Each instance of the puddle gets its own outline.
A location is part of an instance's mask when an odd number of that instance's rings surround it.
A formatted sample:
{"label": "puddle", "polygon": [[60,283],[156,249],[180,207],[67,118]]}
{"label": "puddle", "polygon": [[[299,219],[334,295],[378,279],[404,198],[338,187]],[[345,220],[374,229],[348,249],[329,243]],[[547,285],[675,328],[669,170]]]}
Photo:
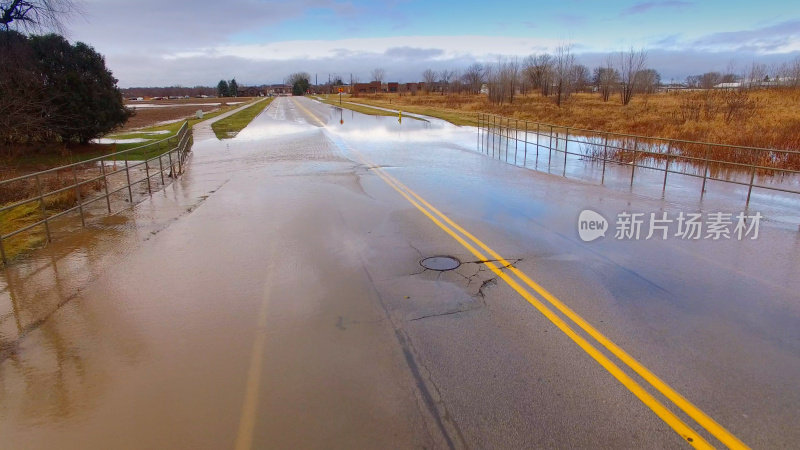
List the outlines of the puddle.
{"label": "puddle", "polygon": [[138,143],[142,143],[150,141],[150,139],[142,138],[115,139],[111,138],[98,138],[92,140],[91,143],[102,144],[119,144]]}

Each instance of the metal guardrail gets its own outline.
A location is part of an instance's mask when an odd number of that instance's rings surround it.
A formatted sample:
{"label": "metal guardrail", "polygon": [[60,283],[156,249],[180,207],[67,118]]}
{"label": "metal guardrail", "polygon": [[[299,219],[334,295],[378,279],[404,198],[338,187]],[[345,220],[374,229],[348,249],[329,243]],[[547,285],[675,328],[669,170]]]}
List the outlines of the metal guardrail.
{"label": "metal guardrail", "polygon": [[[607,164],[615,164],[630,167],[630,186],[633,187],[637,169],[650,169],[663,172],[662,194],[666,191],[669,174],[677,174],[702,179],[701,200],[706,191],[708,180],[747,186],[746,206],[749,206],[753,189],[761,189],[800,195],[800,171],[786,167],[800,167],[800,151],[741,146],[598,131],[509,118],[492,114],[478,113],[478,151],[516,165],[521,160],[524,167],[532,157],[538,163],[541,152],[547,152],[547,169],[550,173],[552,165],[560,165],[563,177],[567,177],[567,161],[569,156],[602,164],[600,183],[605,184]],[[763,180],[790,180],[784,183],[765,184],[756,179],[759,174]]]}
{"label": "metal guardrail", "polygon": [[[87,209],[95,203],[105,199],[107,215],[112,215],[136,204],[134,188],[140,184],[150,194],[157,189],[166,185],[168,178],[175,178],[183,172],[186,159],[191,150],[192,136],[188,122],[184,122],[177,134],[161,140],[129,149],[74,163],[10,179],[0,181],[0,191],[18,186],[34,185],[36,194],[0,207],[0,214],[38,202],[40,218],[36,221],[25,225],[5,234],[0,233],[0,257],[5,265],[9,261],[3,243],[20,234],[43,226],[48,243],[53,239],[51,225],[53,221],[76,211],[80,218],[82,227],[86,227]],[[74,203],[66,207],[48,208],[48,199],[58,200],[58,196],[63,194],[75,196]],[[59,181],[59,186],[47,191],[43,181],[54,178]],[[111,207],[116,197],[120,197],[126,206],[115,211]],[[63,174],[72,179],[69,184],[61,183]],[[144,154],[144,158],[130,158],[135,153]],[[87,187],[99,194],[85,193]],[[164,145],[170,146],[168,150],[160,151]],[[159,153],[155,156],[148,158],[149,153]]]}

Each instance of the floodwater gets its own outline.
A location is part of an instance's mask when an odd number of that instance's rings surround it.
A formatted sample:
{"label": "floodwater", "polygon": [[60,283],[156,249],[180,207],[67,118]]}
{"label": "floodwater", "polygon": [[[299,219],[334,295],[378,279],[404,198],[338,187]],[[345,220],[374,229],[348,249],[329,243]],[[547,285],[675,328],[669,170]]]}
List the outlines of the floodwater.
{"label": "floodwater", "polygon": [[[638,177],[631,191],[626,167],[606,167],[606,187],[579,178],[598,172],[595,165],[568,160],[566,171],[551,161],[550,174],[542,173],[542,156],[520,167],[478,153],[478,130],[442,122],[367,116],[303,99],[280,97],[233,139],[218,141],[207,124],[195,126],[193,151],[186,174],[131,210],[108,218],[95,217],[87,230],[65,236],[0,272],[0,445],[15,448],[217,448],[380,447],[385,448],[678,447],[685,441],[475,257],[376,175],[375,165],[391,174],[514,264],[739,438],[753,447],[787,447],[800,438],[795,419],[800,403],[796,382],[800,374],[800,234],[774,217],[772,210],[791,217],[792,205],[754,197],[766,215],[758,241],[602,240],[586,244],[577,237],[578,212],[588,207],[610,218],[621,211],[668,212],[739,208],[738,198],[726,203],[711,186],[702,202],[688,194],[695,186],[676,175],[665,196]],[[419,266],[424,257],[450,255],[462,262],[454,271],[434,272]],[[691,421],[706,440],[721,445]]]}
{"label": "floodwater", "polygon": [[[171,103],[165,104],[143,103],[130,103],[125,105],[134,109],[163,108],[177,107],[192,106],[196,106],[200,107],[205,106],[219,106],[223,103],[219,102],[213,102],[209,103]],[[231,105],[237,105],[245,102],[239,101],[233,102],[225,102],[226,104]]]}
{"label": "floodwater", "polygon": [[128,138],[124,139],[104,138],[98,138],[92,140],[93,143],[102,144],[112,144],[116,143],[118,144],[139,143],[147,142],[151,139],[141,138]]}

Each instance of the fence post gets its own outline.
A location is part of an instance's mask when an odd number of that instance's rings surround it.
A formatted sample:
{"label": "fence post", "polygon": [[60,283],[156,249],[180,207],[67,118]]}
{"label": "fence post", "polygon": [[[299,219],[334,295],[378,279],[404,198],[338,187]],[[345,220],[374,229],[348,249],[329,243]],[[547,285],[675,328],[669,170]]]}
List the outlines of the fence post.
{"label": "fence post", "polygon": [[78,207],[82,225],[84,229],[86,226],[83,210],[83,206],[82,199],[80,191],[80,187],[78,183],[77,175],[76,166],[73,165],[73,176],[75,188],[76,198],[78,202]]}
{"label": "fence post", "polygon": [[525,131],[524,140],[525,138],[524,145],[524,154],[523,167],[526,167],[527,153],[527,148],[528,140],[527,142],[528,136],[528,122],[526,119],[525,124]]}
{"label": "fence post", "polygon": [[152,194],[150,179],[149,172],[149,168],[148,161],[149,160],[145,159],[146,179],[147,186],[149,195],[150,194]]}
{"label": "fence post", "polygon": [[108,181],[105,172],[105,163],[104,165],[105,160],[101,159],[100,163],[101,165],[101,171],[103,179],[105,195],[106,200],[107,204],[108,213],[111,214],[110,198],[109,194],[108,185]]}
{"label": "fence post", "polygon": [[667,176],[669,172],[671,157],[672,141],[668,141],[667,160],[666,159],[665,171],[662,189],[662,197],[665,193],[666,186],[667,180]]}
{"label": "fence post", "polygon": [[705,192],[709,165],[709,160],[710,144],[706,147],[705,158],[705,163],[704,168],[703,181],[701,191],[701,201],[703,197]]}
{"label": "fence post", "polygon": [[565,152],[563,171],[562,176],[566,178],[566,172],[567,160],[568,152],[569,132],[569,128],[565,128],[565,145],[564,154]]}
{"label": "fence post", "polygon": [[633,185],[635,173],[635,169],[637,165],[637,159],[638,141],[638,137],[635,137],[634,141],[633,154],[631,177],[630,187],[634,186]]}
{"label": "fence post", "polygon": [[540,143],[539,145],[541,123],[537,122],[536,137],[536,157],[535,168],[538,168],[539,150]]}
{"label": "fence post", "polygon": [[510,118],[506,118],[506,144],[505,161],[507,164],[508,160],[508,156],[510,139]]}
{"label": "fence post", "polygon": [[6,264],[8,263],[4,248],[3,243],[2,235],[0,233],[0,259],[1,257],[3,263]]}
{"label": "fence post", "polygon": [[515,142],[515,153],[514,164],[517,165],[518,144],[518,119],[515,119],[515,127],[514,132],[515,138],[514,136]]}
{"label": "fence post", "polygon": [[476,149],[480,151],[480,144],[481,138],[480,140],[481,134],[481,127],[480,129],[481,122],[480,117],[481,119],[481,114],[477,112],[477,129],[478,127],[477,134],[477,142]]}
{"label": "fence post", "polygon": [[754,162],[752,166],[751,174],[748,191],[746,203],[746,208],[749,208],[749,204],[754,183],[754,179],[756,171],[756,163]]}
{"label": "fence post", "polygon": [[489,152],[489,139],[491,130],[490,129],[489,114],[486,114],[486,118],[485,123],[486,127],[486,131],[485,135],[486,139],[486,143],[485,148],[487,156],[488,156]]}
{"label": "fence post", "polygon": [[603,161],[601,179],[601,185],[604,184],[604,178],[606,169],[607,159],[608,137],[608,132],[605,133],[604,146]]}
{"label": "fence post", "polygon": [[553,130],[553,126],[551,125],[550,127],[549,144],[548,169],[548,173],[550,173],[551,164],[552,156],[552,152]]}
{"label": "fence post", "polygon": [[[181,146],[180,142],[179,141],[178,162],[178,174],[183,174],[182,165],[186,152],[186,148],[188,148],[188,141],[188,137],[185,144]],[[184,136],[185,138],[185,134],[184,132]]]}
{"label": "fence post", "polygon": [[40,206],[40,209],[44,223],[46,232],[47,240],[49,242],[52,240],[47,216],[46,212],[46,208],[44,203],[42,189],[40,179],[38,173],[35,177]]}
{"label": "fence post", "polygon": [[177,144],[175,149],[170,149],[168,152],[169,165],[170,167],[169,177],[174,179],[175,178],[173,161],[171,156],[173,151],[178,150],[179,152],[180,146],[180,140]]}
{"label": "fence post", "polygon": [[128,160],[126,154],[125,165],[126,174],[127,182],[127,186],[129,193],[129,197],[131,205],[133,205],[133,199],[131,182],[129,169],[129,165]]}
{"label": "fence post", "polygon": [[[492,115],[492,159],[494,159],[494,147],[495,136],[497,133],[497,118],[498,117],[493,114]],[[486,152],[487,156],[490,152]]]}
{"label": "fence post", "polygon": [[161,156],[160,154],[158,158],[159,162],[159,169],[160,176],[162,183],[162,188],[165,184],[163,164],[162,160],[163,154]]}

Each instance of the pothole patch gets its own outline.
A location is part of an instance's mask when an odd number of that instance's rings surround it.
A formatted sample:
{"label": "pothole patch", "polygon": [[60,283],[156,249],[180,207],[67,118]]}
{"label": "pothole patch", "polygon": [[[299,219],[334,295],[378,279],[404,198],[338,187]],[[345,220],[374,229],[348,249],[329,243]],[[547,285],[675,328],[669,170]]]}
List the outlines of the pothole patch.
{"label": "pothole patch", "polygon": [[446,271],[453,270],[459,267],[461,263],[457,258],[450,256],[435,256],[431,257],[425,258],[420,261],[421,266],[431,270],[440,271]]}

